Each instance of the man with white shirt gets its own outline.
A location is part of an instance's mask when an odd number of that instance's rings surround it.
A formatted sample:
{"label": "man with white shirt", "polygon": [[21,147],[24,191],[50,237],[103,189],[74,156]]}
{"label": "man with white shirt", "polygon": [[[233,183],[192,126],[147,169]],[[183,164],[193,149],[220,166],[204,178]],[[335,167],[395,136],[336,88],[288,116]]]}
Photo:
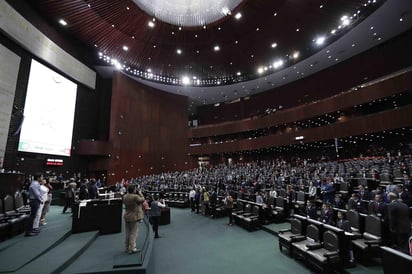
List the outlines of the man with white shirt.
{"label": "man with white shirt", "polygon": [[194,188],[192,187],[189,193],[189,199],[192,213],[193,212],[195,211],[195,196],[196,192]]}

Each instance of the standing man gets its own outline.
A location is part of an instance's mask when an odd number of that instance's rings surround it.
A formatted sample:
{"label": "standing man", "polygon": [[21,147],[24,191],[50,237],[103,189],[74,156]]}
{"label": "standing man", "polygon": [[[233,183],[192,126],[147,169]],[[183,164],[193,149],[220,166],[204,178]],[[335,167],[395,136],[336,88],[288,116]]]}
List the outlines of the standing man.
{"label": "standing man", "polygon": [[136,247],[136,241],[138,233],[138,222],[144,218],[144,214],[143,210],[142,205],[145,200],[144,196],[140,191],[136,193],[136,189],[134,185],[129,185],[128,189],[128,193],[123,197],[123,202],[125,206],[124,221],[125,219],[125,252],[130,253],[128,254],[134,253],[142,251]]}
{"label": "standing man", "polygon": [[151,202],[151,207],[150,211],[152,220],[153,230],[155,234],[155,238],[160,238],[159,234],[158,233],[158,229],[161,213],[161,208],[163,208],[167,205],[164,204],[164,200],[159,201],[157,196],[155,196],[155,200]]}
{"label": "standing man", "polygon": [[189,197],[190,201],[191,211],[194,212],[195,210],[195,198],[196,192],[194,188],[192,186],[192,188],[189,193]]}
{"label": "standing man", "polygon": [[226,207],[226,211],[229,217],[229,221],[228,225],[232,226],[233,224],[232,216],[233,204],[233,198],[230,193],[229,190],[226,194],[225,201]]}
{"label": "standing man", "polygon": [[34,174],[34,178],[29,187],[29,196],[30,202],[29,202],[31,210],[28,222],[26,227],[25,234],[26,237],[35,236],[40,232],[38,229],[36,231],[33,227],[34,221],[36,217],[38,211],[40,207],[40,205],[44,203],[41,190],[39,181],[43,181],[43,175],[39,173]]}

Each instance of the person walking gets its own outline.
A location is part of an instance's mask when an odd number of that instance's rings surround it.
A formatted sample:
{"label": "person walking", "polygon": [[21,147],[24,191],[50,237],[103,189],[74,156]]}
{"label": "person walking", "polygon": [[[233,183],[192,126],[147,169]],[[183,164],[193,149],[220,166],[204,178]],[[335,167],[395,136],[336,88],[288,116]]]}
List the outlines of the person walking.
{"label": "person walking", "polygon": [[144,218],[144,214],[142,205],[145,200],[144,196],[140,191],[136,192],[136,187],[133,185],[129,185],[128,189],[128,193],[123,197],[123,201],[125,208],[124,218],[125,224],[125,252],[130,253],[128,254],[135,253],[141,251],[136,245],[136,241],[138,233],[138,226],[139,222]]}

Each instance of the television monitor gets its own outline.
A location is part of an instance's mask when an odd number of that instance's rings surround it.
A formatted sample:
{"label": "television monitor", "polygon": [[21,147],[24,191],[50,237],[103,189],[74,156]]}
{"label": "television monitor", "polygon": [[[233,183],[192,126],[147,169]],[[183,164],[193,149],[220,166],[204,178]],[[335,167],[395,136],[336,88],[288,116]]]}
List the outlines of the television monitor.
{"label": "television monitor", "polygon": [[24,111],[24,117],[21,129],[18,147],[18,151],[52,155],[71,156],[71,148],[75,107],[77,91],[77,85],[63,76],[34,60],[32,60],[31,65]]}

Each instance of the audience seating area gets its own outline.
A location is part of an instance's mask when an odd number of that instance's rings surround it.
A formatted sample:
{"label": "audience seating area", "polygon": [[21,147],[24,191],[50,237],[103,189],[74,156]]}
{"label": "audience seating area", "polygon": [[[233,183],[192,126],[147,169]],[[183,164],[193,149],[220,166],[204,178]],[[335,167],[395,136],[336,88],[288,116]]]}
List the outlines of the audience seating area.
{"label": "audience seating area", "polygon": [[24,232],[25,228],[30,212],[30,207],[24,206],[21,194],[17,192],[14,197],[10,195],[6,195],[3,199],[0,200],[0,241],[10,238]]}

